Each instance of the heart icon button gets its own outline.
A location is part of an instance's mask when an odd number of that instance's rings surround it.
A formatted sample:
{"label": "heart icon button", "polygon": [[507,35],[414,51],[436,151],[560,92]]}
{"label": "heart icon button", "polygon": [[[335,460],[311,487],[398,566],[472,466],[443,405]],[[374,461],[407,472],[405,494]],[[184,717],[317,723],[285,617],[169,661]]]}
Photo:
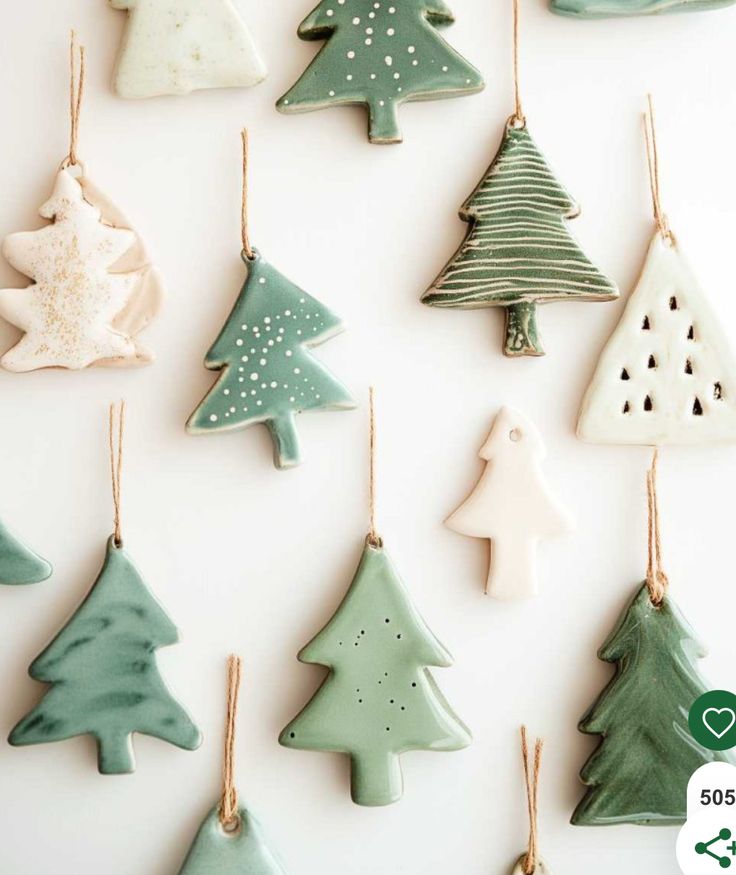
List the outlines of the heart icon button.
{"label": "heart icon button", "polygon": [[707,709],[703,712],[702,719],[704,724],[709,731],[719,740],[723,738],[736,724],[736,712],[730,708],[716,708],[712,707]]}

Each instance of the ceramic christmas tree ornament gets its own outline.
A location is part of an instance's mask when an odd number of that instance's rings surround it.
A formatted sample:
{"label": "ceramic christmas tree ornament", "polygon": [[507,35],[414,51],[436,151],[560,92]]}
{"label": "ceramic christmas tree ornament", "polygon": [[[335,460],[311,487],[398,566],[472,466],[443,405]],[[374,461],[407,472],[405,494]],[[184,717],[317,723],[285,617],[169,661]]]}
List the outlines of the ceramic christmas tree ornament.
{"label": "ceramic christmas tree ornament", "polygon": [[297,717],[283,730],[278,741],[288,748],[349,754],[351,762],[351,792],[354,803],[366,806],[383,806],[399,800],[404,790],[399,756],[410,750],[448,751],[461,749],[471,744],[470,732],[452,711],[429,671],[430,666],[449,667],[453,659],[416,611],[372,523],[362,557],[347,594],[331,620],[299,654],[300,662],[324,666],[329,671],[319,689]]}
{"label": "ceramic christmas tree ornament", "polygon": [[230,656],[228,663],[228,699],[223,766],[224,783],[221,801],[208,815],[202,824],[178,875],[285,875],[285,871],[263,838],[260,825],[250,812],[239,802],[234,777],[236,721],[242,665],[239,656]]}
{"label": "ceramic christmas tree ornament", "polygon": [[90,735],[97,741],[99,771],[103,774],[128,774],[135,769],[131,734],[138,732],[159,738],[186,750],[195,750],[201,744],[201,735],[184,710],[167,689],[158,671],[155,652],[159,648],[177,643],[179,638],[177,630],[146,586],[122,546],[119,524],[119,488],[120,454],[118,449],[117,461],[113,458],[113,491],[116,509],[116,533],[108,541],[104,565],[89,594],[47,648],[34,660],[29,670],[31,677],[50,686],[42,701],[14,727],[8,739],[12,745],[21,746],[66,740],[79,735]]}
{"label": "ceramic christmas tree ornament", "polygon": [[329,309],[288,280],[250,246],[244,219],[242,256],[246,266],[246,280],[229,318],[205,359],[206,368],[219,372],[219,378],[189,419],[186,429],[193,434],[239,430],[260,422],[268,427],[273,441],[275,465],[279,468],[289,468],[299,464],[300,456],[295,414],[311,410],[340,410],[353,408],[355,404],[347,390],[312,354],[311,349],[342,331],[342,323]]}
{"label": "ceramic christmas tree ornament", "polygon": [[558,14],[589,19],[649,15],[673,12],[700,11],[722,8],[733,4],[734,0],[551,0],[551,9]]}
{"label": "ceramic christmas tree ornament", "polygon": [[51,576],[52,570],[50,564],[18,541],[0,521],[0,585],[16,586],[42,582]]}
{"label": "ceramic christmas tree ornament", "polygon": [[485,592],[498,599],[521,599],[535,596],[538,591],[537,566],[537,547],[539,539],[572,531],[574,526],[570,516],[553,495],[542,470],[541,463],[546,453],[541,437],[535,426],[517,411],[504,407],[497,416],[490,434],[479,455],[487,463],[477,485],[465,501],[445,522],[448,527],[462,534],[491,540],[491,559]]}
{"label": "ceramic christmas tree ornament", "polygon": [[145,98],[157,96],[186,94],[198,89],[253,86],[263,81],[267,71],[246,25],[231,0],[110,0],[111,7],[128,11],[128,21],[114,76],[114,89],[122,98]]}
{"label": "ceramic christmas tree ornament", "polygon": [[0,316],[24,332],[20,340],[0,358],[0,364],[9,371],[24,372],[45,368],[82,369],[93,365],[135,366],[149,363],[154,358],[137,337],[160,310],[163,294],[161,276],[151,265],[145,246],[124,215],[91,183],[75,153],[84,67],[82,62],[79,81],[73,65],[72,135],[70,153],[57,175],[52,195],[40,209],[40,215],[51,223],[38,230],[9,234],[2,244],[2,254],[13,267],[35,281],[25,289],[0,289]]}
{"label": "ceramic christmas tree ornament", "polygon": [[599,658],[615,666],[614,677],[580,722],[581,732],[599,737],[599,746],[580,772],[587,789],[571,820],[574,825],[601,826],[622,824],[675,825],[686,821],[686,790],[689,779],[696,769],[709,762],[729,759],[726,754],[710,751],[698,744],[689,731],[688,714],[694,702],[710,688],[697,670],[697,660],[707,654],[668,594],[667,578],[661,570],[655,476],[654,465],[648,479],[650,494],[650,561],[646,580],[599,652]]}
{"label": "ceramic christmas tree ornament", "polygon": [[[522,111],[517,79],[515,113],[508,121],[499,151],[486,174],[460,210],[460,218],[470,226],[465,240],[422,298],[425,304],[436,307],[457,309],[504,308],[506,317],[504,354],[511,357],[544,355],[544,350],[537,324],[537,304],[565,301],[609,301],[618,297],[618,289],[590,261],[568,232],[565,221],[579,215],[579,207],[561,186],[532,138]],[[518,5],[514,3],[515,33],[518,33]]]}
{"label": "ceramic christmas tree ornament", "polygon": [[295,113],[316,110],[338,105],[361,105],[367,108],[369,116],[369,138],[372,143],[389,144],[403,141],[398,118],[400,104],[404,102],[461,96],[481,91],[484,86],[481,74],[441,37],[438,28],[451,24],[455,20],[444,0],[402,0],[398,2],[366,0],[323,0],[300,25],[298,32],[300,39],[327,41],[300,79],[276,104],[280,112]]}
{"label": "ceramic christmas tree ornament", "polygon": [[660,203],[658,162],[651,98],[646,129],[656,228],[639,282],[630,297],[620,321],[605,346],[581,406],[577,430],[578,437],[587,442],[660,446],[671,444],[705,445],[736,442],[736,367],[726,335],[683,254],[679,241],[672,233]]}

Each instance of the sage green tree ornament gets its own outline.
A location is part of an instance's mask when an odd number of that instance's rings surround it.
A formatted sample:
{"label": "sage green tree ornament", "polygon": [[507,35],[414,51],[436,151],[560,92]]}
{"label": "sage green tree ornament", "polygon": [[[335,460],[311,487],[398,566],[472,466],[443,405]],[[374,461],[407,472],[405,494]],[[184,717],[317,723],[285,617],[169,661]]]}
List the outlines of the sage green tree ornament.
{"label": "sage green tree ornament", "polygon": [[13,536],[0,521],[0,585],[16,586],[42,582],[51,576],[52,570],[50,564],[26,547]]}
{"label": "sage green tree ornament", "polygon": [[[242,257],[246,265],[246,279],[232,312],[205,360],[206,368],[219,372],[219,378],[189,419],[186,430],[192,434],[239,430],[258,423],[267,425],[273,441],[275,466],[289,469],[299,464],[300,456],[295,414],[310,410],[340,410],[353,408],[355,403],[348,391],[311,353],[311,348],[343,331],[342,322],[327,308],[283,276],[250,246],[244,212]],[[247,137],[244,131],[244,154],[247,159]]]}
{"label": "sage green tree ornament", "polygon": [[[587,790],[571,819],[574,825],[589,826],[632,824],[655,826],[680,825],[686,821],[686,791],[689,778],[701,766],[712,761],[728,761],[728,755],[703,748],[690,734],[687,717],[694,702],[709,688],[697,670],[696,661],[707,654],[669,595],[658,552],[654,551],[647,577],[599,653],[599,658],[616,666],[615,676],[579,723],[581,733],[600,736],[600,744],[580,773]],[[651,505],[656,507],[655,472],[654,465],[648,479]],[[654,545],[659,541],[656,510],[650,514]]]}
{"label": "sage green tree ornament", "polygon": [[336,105],[365,105],[369,113],[369,139],[372,143],[389,144],[403,141],[398,118],[399,106],[404,102],[460,96],[480,91],[485,86],[481,74],[439,36],[438,28],[453,23],[454,17],[444,0],[326,0],[322,0],[298,28],[298,36],[304,40],[328,40],[296,84],[276,103],[280,112],[295,113],[316,110]]}
{"label": "sage green tree ornament", "polygon": [[[59,741],[82,735],[92,735],[97,742],[99,771],[103,774],[128,774],[135,770],[132,735],[136,732],[156,737],[188,750],[196,749],[202,742],[200,733],[182,707],[169,692],[158,671],[155,653],[158,648],[177,643],[179,638],[177,630],[146,586],[122,546],[119,522],[120,443],[116,461],[113,453],[113,492],[116,510],[116,532],[108,541],[104,565],[92,589],[70,619],[49,645],[32,663],[29,670],[31,677],[51,686],[39,704],[14,727],[9,738],[10,745],[21,746]],[[119,433],[122,438],[122,408]]]}
{"label": "sage green tree ornament", "polygon": [[722,8],[733,4],[734,0],[551,0],[551,10],[561,15],[589,19],[650,15],[674,12],[702,11]]}

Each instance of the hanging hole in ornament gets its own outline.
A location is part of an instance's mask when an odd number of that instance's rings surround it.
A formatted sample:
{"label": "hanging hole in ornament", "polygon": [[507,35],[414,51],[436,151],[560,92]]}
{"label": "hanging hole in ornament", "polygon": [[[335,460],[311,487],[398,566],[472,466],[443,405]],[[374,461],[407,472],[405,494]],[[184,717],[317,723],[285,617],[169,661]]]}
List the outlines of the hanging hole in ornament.
{"label": "hanging hole in ornament", "polygon": [[509,433],[509,439],[513,442],[519,442],[522,438],[522,431],[518,428],[513,428]]}
{"label": "hanging hole in ornament", "polygon": [[77,160],[72,162],[69,155],[60,164],[59,169],[66,171],[75,179],[82,179],[86,174],[85,166],[82,161]]}
{"label": "hanging hole in ornament", "polygon": [[630,376],[627,369],[623,368],[621,372],[620,378],[622,381],[626,381],[630,380]]}
{"label": "hanging hole in ornament", "polygon": [[657,365],[654,355],[650,355],[648,359],[648,366],[647,364],[648,369],[656,369]]}
{"label": "hanging hole in ornament", "polygon": [[694,330],[694,326],[690,325],[688,330],[687,337],[688,340],[693,340],[695,339]]}
{"label": "hanging hole in ornament", "polygon": [[692,413],[695,416],[703,416],[703,409],[700,400],[696,397],[693,404]]}
{"label": "hanging hole in ornament", "polygon": [[236,815],[230,821],[224,822],[220,821],[221,832],[228,838],[234,838],[240,833],[242,826],[241,818]]}
{"label": "hanging hole in ornament", "polygon": [[508,122],[508,126],[516,130],[523,130],[526,126],[526,121],[525,117],[514,114],[510,117]]}
{"label": "hanging hole in ornament", "polygon": [[630,413],[630,404],[628,400],[624,404],[623,409],[623,413],[626,414]]}
{"label": "hanging hole in ornament", "polygon": [[671,311],[675,311],[679,309],[677,299],[675,296],[671,296],[669,300],[669,308]]}
{"label": "hanging hole in ornament", "polygon": [[713,394],[714,400],[723,400],[723,395],[722,384],[719,382],[715,382],[713,389]]}
{"label": "hanging hole in ornament", "polygon": [[692,362],[690,358],[689,357],[686,361],[684,371],[686,375],[692,375],[693,371]]}
{"label": "hanging hole in ornament", "polygon": [[643,408],[645,412],[651,412],[653,409],[653,403],[651,398],[648,394],[644,400]]}
{"label": "hanging hole in ornament", "polygon": [[649,316],[645,315],[642,322],[642,330],[650,330],[651,326]]}

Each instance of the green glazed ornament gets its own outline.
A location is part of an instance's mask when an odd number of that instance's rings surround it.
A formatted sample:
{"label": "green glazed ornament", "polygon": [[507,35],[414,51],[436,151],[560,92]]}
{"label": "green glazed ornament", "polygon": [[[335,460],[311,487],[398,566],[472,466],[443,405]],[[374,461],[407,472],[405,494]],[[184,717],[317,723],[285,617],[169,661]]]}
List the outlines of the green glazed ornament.
{"label": "green glazed ornament", "polygon": [[346,753],[350,756],[352,769],[351,789],[353,801],[359,805],[376,806],[393,803],[403,795],[403,783],[399,755],[410,750],[448,751],[461,749],[471,744],[470,732],[451,710],[426,666],[450,667],[452,659],[415,610],[384,548],[367,543],[359,566],[346,597],[329,623],[297,656],[301,662],[326,666],[330,671],[320,688],[303,710],[281,733],[280,744],[293,748]]}
{"label": "green glazed ornament", "polygon": [[19,542],[0,521],[0,585],[24,585],[42,582],[51,576],[52,570],[50,564]]}
{"label": "green glazed ornament", "polygon": [[273,855],[263,840],[258,822],[242,805],[238,810],[239,826],[231,832],[225,830],[220,823],[219,807],[215,807],[204,821],[178,875],[285,875],[285,871]]}
{"label": "green glazed ornament", "polygon": [[618,289],[588,259],[569,234],[564,221],[578,215],[580,209],[560,185],[531,137],[526,125],[509,121],[500,149],[487,173],[460,210],[460,218],[471,225],[465,241],[422,298],[424,303],[434,307],[468,309],[503,307],[506,311],[506,332],[504,354],[508,356],[539,356],[545,354],[537,327],[537,304],[561,301],[609,301],[618,297]]}
{"label": "green glazed ornament", "polygon": [[734,0],[551,0],[551,10],[559,14],[574,17],[591,19],[596,18],[649,15],[672,12],[693,11],[701,11],[722,8],[733,4]]}
{"label": "green glazed ornament", "polygon": [[323,0],[298,28],[298,35],[303,40],[328,40],[300,79],[277,103],[277,108],[284,113],[304,112],[339,105],[365,105],[369,113],[369,141],[378,145],[402,142],[398,116],[399,107],[403,102],[460,96],[480,91],[485,86],[481,74],[442,39],[437,28],[454,23],[453,14],[443,0]]}
{"label": "green glazed ornament", "polygon": [[728,761],[727,755],[702,748],[691,736],[688,726],[688,714],[692,705],[708,688],[696,669],[696,660],[707,654],[669,595],[656,607],[645,582],[598,654],[601,659],[616,666],[616,673],[609,684],[580,722],[580,732],[601,737],[600,745],[582,769],[581,777],[588,790],[572,816],[573,825],[600,826],[621,824],[656,825],[678,825],[686,821],[686,788],[691,775],[702,765],[718,760]]}
{"label": "green glazed ornament", "polygon": [[65,740],[76,736],[88,734],[96,738],[100,773],[105,774],[133,773],[135,766],[131,735],[136,732],[157,737],[188,750],[196,749],[201,743],[201,735],[179,703],[170,694],[158,672],[155,655],[157,648],[178,643],[178,632],[147,588],[124,550],[109,538],[105,563],[91,591],[72,617],[50,644],[31,665],[29,671],[33,679],[52,685],[41,702],[16,725],[9,738],[11,745],[20,746]]}
{"label": "green glazed ornament", "polygon": [[274,445],[274,461],[278,468],[295,467],[300,460],[295,414],[309,410],[341,410],[355,407],[355,402],[347,391],[312,354],[310,349],[342,331],[342,322],[323,305],[288,280],[254,251],[253,259],[242,254],[247,270],[247,278],[234,308],[205,361],[206,368],[220,372],[219,379],[189,419],[186,429],[193,434],[238,430],[260,422],[268,426]]}

